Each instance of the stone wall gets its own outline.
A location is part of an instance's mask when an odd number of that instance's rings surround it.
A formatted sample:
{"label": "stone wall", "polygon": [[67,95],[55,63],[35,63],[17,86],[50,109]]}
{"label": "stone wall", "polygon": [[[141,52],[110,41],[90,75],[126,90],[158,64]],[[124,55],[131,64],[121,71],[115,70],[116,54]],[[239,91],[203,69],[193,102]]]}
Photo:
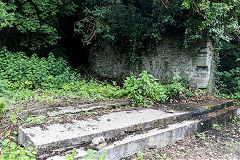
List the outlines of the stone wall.
{"label": "stone wall", "polygon": [[204,39],[198,42],[197,45],[193,46],[190,49],[180,48],[174,38],[168,38],[163,41],[152,53],[143,52],[135,63],[129,64],[125,55],[116,53],[109,46],[103,49],[95,48],[90,49],[89,58],[90,69],[94,72],[100,76],[108,78],[112,78],[123,79],[127,76],[134,74],[138,74],[144,70],[148,70],[155,78],[162,80],[166,80],[176,74],[182,77],[184,76],[189,78],[192,83],[197,85],[198,88],[207,88],[211,90],[213,82],[213,66],[214,64],[212,59],[213,53],[213,49],[211,41],[208,39]]}

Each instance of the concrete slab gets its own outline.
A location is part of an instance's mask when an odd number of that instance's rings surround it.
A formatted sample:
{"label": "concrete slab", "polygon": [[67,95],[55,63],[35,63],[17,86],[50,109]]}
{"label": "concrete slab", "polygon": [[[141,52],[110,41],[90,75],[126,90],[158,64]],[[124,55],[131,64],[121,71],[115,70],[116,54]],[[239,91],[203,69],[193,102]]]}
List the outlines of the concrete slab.
{"label": "concrete slab", "polygon": [[173,113],[167,113],[163,111],[159,110],[151,109],[144,109],[142,110],[138,110],[117,112],[108,114],[102,116],[97,119],[89,119],[84,121],[80,121],[74,120],[73,123],[59,124],[54,124],[47,126],[42,127],[38,126],[29,128],[19,127],[19,143],[23,145],[27,145],[29,140],[33,145],[39,154],[51,151],[55,149],[65,149],[69,147],[80,145],[85,143],[89,143],[93,138],[103,136],[107,139],[117,138],[125,135],[129,132],[135,131],[143,129],[154,128],[160,126],[165,125],[172,122],[180,117],[188,114],[188,112],[181,112],[173,111]]}
{"label": "concrete slab", "polygon": [[[152,148],[159,148],[167,146],[169,144],[182,139],[195,133],[196,132],[200,132],[208,129],[207,127],[211,126],[216,123],[223,123],[230,120],[235,116],[239,115],[239,108],[234,106],[232,107],[226,108],[214,113],[209,113],[204,118],[197,120],[190,120],[179,123],[171,124],[168,128],[162,129],[155,129],[151,130],[146,133],[137,135],[131,135],[119,141],[113,143],[108,146],[101,151],[95,154],[101,154],[106,153],[106,158],[109,160],[119,160],[126,157],[130,156],[139,152],[143,152],[147,149]],[[79,160],[87,156],[86,151],[82,150],[77,151],[77,155],[73,160]],[[63,160],[65,156],[56,156],[46,159],[49,160]]]}

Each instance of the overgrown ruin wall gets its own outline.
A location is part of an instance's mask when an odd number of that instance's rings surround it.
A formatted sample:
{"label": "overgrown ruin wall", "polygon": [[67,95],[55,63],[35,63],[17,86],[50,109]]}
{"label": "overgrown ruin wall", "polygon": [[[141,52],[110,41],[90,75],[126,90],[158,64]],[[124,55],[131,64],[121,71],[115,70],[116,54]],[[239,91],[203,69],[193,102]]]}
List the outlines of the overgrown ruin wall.
{"label": "overgrown ruin wall", "polygon": [[114,53],[110,46],[103,49],[91,48],[89,55],[89,59],[90,69],[97,74],[103,77],[109,78],[113,78],[122,79],[130,75],[134,74],[138,74],[144,70],[148,70],[155,78],[162,80],[167,80],[171,77],[176,74],[182,77],[188,77],[191,83],[195,84],[199,88],[207,88],[211,91],[213,84],[213,77],[214,63],[212,58],[213,56],[213,49],[211,41],[207,39],[200,40],[197,45],[191,47],[190,49],[180,48],[174,38],[168,38],[163,41],[152,53],[141,53],[140,57],[135,63],[129,64],[125,55]]}

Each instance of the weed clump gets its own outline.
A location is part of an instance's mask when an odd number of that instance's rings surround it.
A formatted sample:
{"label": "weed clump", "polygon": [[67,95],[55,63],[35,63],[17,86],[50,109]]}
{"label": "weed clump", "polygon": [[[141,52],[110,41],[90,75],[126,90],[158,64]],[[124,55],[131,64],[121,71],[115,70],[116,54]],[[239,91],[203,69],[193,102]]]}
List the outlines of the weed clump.
{"label": "weed clump", "polygon": [[147,106],[147,107],[151,105],[155,102],[165,102],[172,99],[182,96],[183,97],[191,96],[192,95],[190,91],[186,88],[186,81],[181,81],[180,77],[174,76],[172,80],[169,84],[162,85],[164,84],[159,83],[157,79],[156,79],[146,71],[142,71],[144,72],[140,73],[139,77],[134,76],[128,77],[126,79],[123,86],[123,95],[127,97],[133,101],[133,105],[142,105]]}

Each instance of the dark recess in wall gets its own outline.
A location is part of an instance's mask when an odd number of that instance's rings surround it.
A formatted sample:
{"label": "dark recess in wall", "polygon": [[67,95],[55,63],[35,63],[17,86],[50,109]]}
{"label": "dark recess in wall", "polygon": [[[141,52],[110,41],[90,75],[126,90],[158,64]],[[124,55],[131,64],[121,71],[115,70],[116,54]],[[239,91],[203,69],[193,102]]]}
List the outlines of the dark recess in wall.
{"label": "dark recess in wall", "polygon": [[63,19],[61,21],[59,28],[61,28],[60,33],[61,37],[62,37],[60,41],[58,42],[62,49],[63,47],[63,51],[71,66],[75,68],[77,68],[81,66],[88,66],[87,59],[87,54],[89,47],[85,46],[83,46],[83,44],[79,35],[75,35],[74,32],[74,23],[79,20],[77,15],[75,16],[70,16]]}

